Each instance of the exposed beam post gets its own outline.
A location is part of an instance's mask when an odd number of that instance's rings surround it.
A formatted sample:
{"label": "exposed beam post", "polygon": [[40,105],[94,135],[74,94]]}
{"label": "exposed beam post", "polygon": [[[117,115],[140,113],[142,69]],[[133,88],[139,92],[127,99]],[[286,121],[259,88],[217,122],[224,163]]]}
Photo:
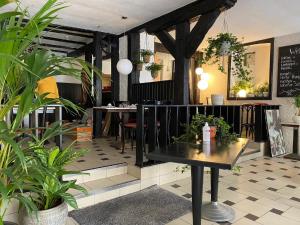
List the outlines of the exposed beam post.
{"label": "exposed beam post", "polygon": [[[133,62],[140,60],[140,53],[139,55],[140,47],[140,33],[136,32],[129,34],[128,37],[128,59],[129,59]],[[139,83],[140,71],[136,70],[136,68],[135,67],[130,75],[129,73],[128,82],[128,100],[131,101],[132,97],[132,84],[137,83]]]}
{"label": "exposed beam post", "polygon": [[166,31],[162,30],[163,31],[156,32],[155,34],[160,41],[173,57],[175,57],[176,53],[176,46],[174,38]]}
{"label": "exposed beam post", "polygon": [[119,38],[116,36],[112,38],[111,55],[111,75],[112,85],[111,83],[112,91],[112,99],[114,102],[119,100],[120,85],[120,75],[118,71],[117,70],[117,64],[119,60]]}
{"label": "exposed beam post", "polygon": [[186,44],[186,39],[190,32],[190,23],[187,21],[176,25],[176,49],[175,66],[174,87],[175,91],[176,89],[175,100],[175,104],[178,104],[185,105],[189,104],[189,58],[186,58],[184,52],[185,54]]}
{"label": "exposed beam post", "polygon": [[[94,45],[95,67],[102,71],[102,42],[103,34],[99,32],[98,31],[95,35],[94,40]],[[102,81],[100,77],[96,76],[94,76],[94,80],[95,98],[95,106],[101,106],[102,104]],[[102,120],[102,113],[99,111],[94,111],[94,120],[93,118],[94,127],[93,132],[94,130],[94,137],[100,137],[102,126],[101,128]]]}
{"label": "exposed beam post", "polygon": [[219,16],[221,12],[219,9],[216,10],[201,16],[189,35],[186,42],[187,43],[186,48],[185,56],[188,58],[191,58],[193,54],[194,54],[206,35],[210,28],[212,27],[216,20]]}

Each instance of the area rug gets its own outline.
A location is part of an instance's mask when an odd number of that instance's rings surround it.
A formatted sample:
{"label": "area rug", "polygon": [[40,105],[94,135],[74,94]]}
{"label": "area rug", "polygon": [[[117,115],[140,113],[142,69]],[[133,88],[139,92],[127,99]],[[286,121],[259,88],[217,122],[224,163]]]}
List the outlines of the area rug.
{"label": "area rug", "polygon": [[74,219],[81,225],[164,225],[182,216],[191,211],[191,202],[185,199],[165,190],[158,187],[152,187],[139,192],[138,192],[121,197],[83,209],[70,212],[70,216]]}

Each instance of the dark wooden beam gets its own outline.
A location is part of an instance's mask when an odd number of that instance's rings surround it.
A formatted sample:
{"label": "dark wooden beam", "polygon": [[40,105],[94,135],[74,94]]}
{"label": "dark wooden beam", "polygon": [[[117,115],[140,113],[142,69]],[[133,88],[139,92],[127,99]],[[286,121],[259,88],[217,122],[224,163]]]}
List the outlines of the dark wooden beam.
{"label": "dark wooden beam", "polygon": [[[102,56],[102,42],[103,34],[99,32],[95,34],[94,43],[94,49],[95,63],[95,67],[102,71]],[[94,80],[95,100],[95,106],[101,106],[102,104],[102,80],[99,76],[94,76]],[[93,117],[94,123],[94,137],[100,137],[101,133],[102,126],[102,113],[98,111],[94,113],[94,119]]]}
{"label": "dark wooden beam", "polygon": [[211,12],[201,16],[193,29],[190,33],[187,38],[187,42],[185,54],[186,58],[191,58],[193,54],[194,54],[201,43],[205,37],[205,36],[211,27],[212,27],[216,20],[219,16],[221,12],[219,9],[218,9]]}
{"label": "dark wooden beam", "polygon": [[69,53],[68,54],[69,57],[78,57],[83,55],[85,51],[87,51],[89,49],[93,49],[93,45],[95,44],[91,43],[89,44],[88,44],[77,49]]}
{"label": "dark wooden beam", "polygon": [[71,36],[81,37],[86,38],[93,39],[93,34],[79,33],[75,33],[73,32],[60,29],[53,27],[55,28],[45,28],[44,31],[47,32],[56,33],[63,34]]}
{"label": "dark wooden beam", "polygon": [[157,37],[169,52],[175,59],[176,53],[176,48],[175,39],[166,31],[162,31],[164,30],[157,32],[155,34]]}
{"label": "dark wooden beam", "polygon": [[66,54],[67,56],[68,52],[63,50],[59,50],[48,48],[39,47],[38,49],[44,49],[49,50],[53,52]]}
{"label": "dark wooden beam", "polygon": [[119,38],[116,36],[112,38],[112,42],[111,57],[111,74],[112,84],[111,82],[112,90],[112,100],[115,102],[119,100],[120,86],[120,75],[118,71],[117,70],[117,64],[119,60]]}
{"label": "dark wooden beam", "polygon": [[80,45],[86,45],[87,43],[82,41],[81,43],[81,41],[77,41],[65,39],[53,37],[43,36],[39,39],[42,40],[47,40],[59,42],[68,43]]}
{"label": "dark wooden beam", "polygon": [[153,33],[157,32],[161,30],[164,30],[170,27],[183,22],[188,21],[193,18],[210,12],[215,10],[218,9],[222,10],[230,8],[235,4],[237,0],[213,0],[215,1],[207,0],[200,0],[193,2],[183,7],[159,17],[140,26],[135,29],[139,29],[145,28],[149,33]]}
{"label": "dark wooden beam", "polygon": [[[133,33],[131,33],[128,37],[128,58],[133,62],[140,60],[140,53],[139,55],[140,47],[140,34],[137,32]],[[140,71],[136,70],[136,65],[134,65],[134,69],[133,69],[132,73],[129,74],[128,79],[128,98],[131,103],[132,100],[132,88],[133,84],[139,83],[140,73]]]}
{"label": "dark wooden beam", "polygon": [[72,51],[76,50],[76,48],[63,45],[50,44],[46,43],[39,43],[38,45],[47,47],[51,48],[55,48],[68,50],[72,50]]}
{"label": "dark wooden beam", "polygon": [[188,36],[190,32],[190,25],[188,21],[176,25],[176,52],[175,63],[174,86],[174,90],[176,94],[175,93],[174,100],[175,104],[184,105],[188,105],[189,103],[189,58],[185,58],[186,41]]}

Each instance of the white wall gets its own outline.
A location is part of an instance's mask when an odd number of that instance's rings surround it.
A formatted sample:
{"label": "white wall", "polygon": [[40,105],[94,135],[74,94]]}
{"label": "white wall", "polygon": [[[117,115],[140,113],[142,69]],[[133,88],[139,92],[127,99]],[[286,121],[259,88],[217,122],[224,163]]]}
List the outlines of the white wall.
{"label": "white wall", "polygon": [[[142,49],[146,49],[150,50],[154,52],[154,36],[152,35],[146,35],[146,33],[144,32],[140,34],[140,48]],[[145,71],[145,66],[141,72],[140,70],[140,80],[139,78],[140,83],[153,82],[154,80],[151,75],[151,72],[146,70]],[[154,62],[154,58],[152,55],[150,63]]]}
{"label": "white wall", "polygon": [[[119,99],[121,101],[127,101],[128,99],[128,76],[126,75],[119,74],[120,76],[120,89],[119,94],[120,92]],[[119,58],[122,59],[128,58],[128,39],[126,35],[125,37],[121,37],[119,40]]]}

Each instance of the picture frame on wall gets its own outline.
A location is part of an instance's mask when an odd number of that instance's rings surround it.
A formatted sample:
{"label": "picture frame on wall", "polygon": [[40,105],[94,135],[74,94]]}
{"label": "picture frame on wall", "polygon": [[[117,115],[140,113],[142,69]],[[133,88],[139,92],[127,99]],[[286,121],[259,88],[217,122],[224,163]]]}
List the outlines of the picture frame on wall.
{"label": "picture frame on wall", "polygon": [[271,152],[271,156],[274,157],[286,154],[286,147],[283,135],[281,123],[279,110],[266,110],[266,120],[269,137]]}

